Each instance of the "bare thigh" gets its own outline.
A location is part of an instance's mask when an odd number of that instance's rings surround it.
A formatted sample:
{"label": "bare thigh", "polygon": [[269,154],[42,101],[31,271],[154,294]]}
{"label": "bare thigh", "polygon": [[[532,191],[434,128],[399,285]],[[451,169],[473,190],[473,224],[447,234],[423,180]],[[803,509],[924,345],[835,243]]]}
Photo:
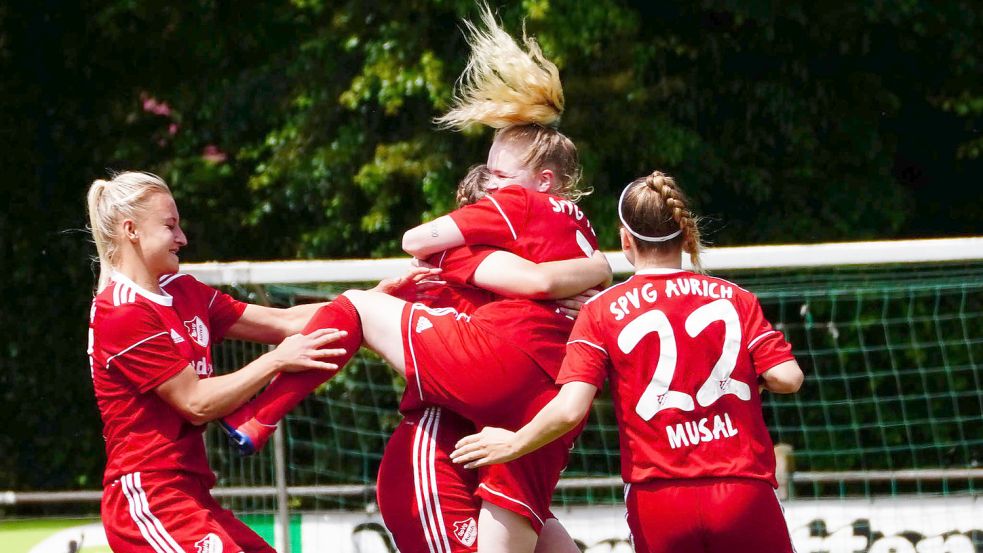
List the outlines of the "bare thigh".
{"label": "bare thigh", "polygon": [[349,290],[343,294],[352,302],[359,314],[361,321],[364,344],[383,357],[385,361],[400,374],[405,376],[405,363],[401,322],[403,310],[407,302],[383,293],[358,290]]}

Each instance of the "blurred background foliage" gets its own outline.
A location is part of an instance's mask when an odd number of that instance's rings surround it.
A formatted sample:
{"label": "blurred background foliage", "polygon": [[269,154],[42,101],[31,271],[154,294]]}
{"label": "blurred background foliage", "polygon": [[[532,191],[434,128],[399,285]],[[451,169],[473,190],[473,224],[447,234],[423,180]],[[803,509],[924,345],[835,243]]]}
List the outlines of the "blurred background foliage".
{"label": "blurred background foliage", "polygon": [[[467,55],[459,20],[477,15],[472,0],[339,1],[303,0],[245,3],[217,0],[176,3],[156,0],[12,1],[0,4],[0,156],[4,198],[0,220],[0,260],[4,289],[0,329],[0,489],[96,488],[104,459],[85,355],[85,332],[93,275],[84,210],[85,188],[110,170],[141,169],[159,173],[172,183],[191,242],[184,261],[396,256],[402,230],[450,209],[456,181],[471,163],[485,159],[491,132],[436,132],[431,119],[445,110]],[[509,31],[534,35],[561,70],[568,105],[561,127],[579,146],[591,195],[582,201],[607,249],[615,246],[614,194],[625,183],[658,167],[675,175],[707,220],[710,242],[719,245],[982,234],[983,207],[977,187],[983,182],[983,8],[977,0],[824,2],[525,0],[493,5]]]}

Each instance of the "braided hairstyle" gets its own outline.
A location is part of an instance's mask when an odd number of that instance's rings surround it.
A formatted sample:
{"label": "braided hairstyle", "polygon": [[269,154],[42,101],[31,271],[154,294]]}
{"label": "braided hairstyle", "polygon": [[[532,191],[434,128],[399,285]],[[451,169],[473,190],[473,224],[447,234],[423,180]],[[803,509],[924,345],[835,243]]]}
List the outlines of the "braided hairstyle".
{"label": "braided hairstyle", "polygon": [[480,199],[486,195],[486,187],[490,174],[486,164],[477,164],[471,166],[463,179],[459,182],[456,194],[456,200],[459,208],[468,205],[475,203]]}
{"label": "braided hairstyle", "polygon": [[524,164],[536,171],[550,169],[556,175],[551,193],[574,200],[587,193],[578,189],[581,173],[576,147],[571,140],[556,129],[564,109],[564,97],[557,66],[545,57],[535,39],[523,35],[522,46],[500,27],[489,7],[481,3],[481,27],[465,20],[465,31],[471,54],[464,72],[458,82],[452,107],[448,112],[434,120],[440,127],[459,130],[474,124],[480,124],[497,129],[493,142],[511,147]]}
{"label": "braided hairstyle", "polygon": [[[702,272],[700,257],[702,246],[699,228],[699,218],[689,210],[687,198],[672,177],[660,171],[631,182],[622,197],[619,208],[623,223],[631,234],[649,237],[661,237],[667,239],[659,241],[642,239],[635,236],[636,249],[641,255],[654,251],[669,251],[680,248],[689,253],[691,263],[695,271]],[[678,232],[677,236],[669,237]]]}

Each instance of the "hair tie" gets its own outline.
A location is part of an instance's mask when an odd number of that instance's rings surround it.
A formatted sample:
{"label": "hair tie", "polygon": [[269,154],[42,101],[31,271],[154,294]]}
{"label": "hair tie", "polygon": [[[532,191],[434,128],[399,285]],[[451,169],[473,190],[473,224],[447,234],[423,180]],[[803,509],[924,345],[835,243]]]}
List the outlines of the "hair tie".
{"label": "hair tie", "polygon": [[672,239],[678,236],[682,233],[682,228],[676,231],[667,235],[654,237],[643,235],[633,230],[627,223],[623,214],[623,201],[628,190],[633,186],[631,182],[623,191],[619,199],[618,206],[618,212],[619,218],[624,228],[632,235],[641,240],[648,242],[664,242]]}

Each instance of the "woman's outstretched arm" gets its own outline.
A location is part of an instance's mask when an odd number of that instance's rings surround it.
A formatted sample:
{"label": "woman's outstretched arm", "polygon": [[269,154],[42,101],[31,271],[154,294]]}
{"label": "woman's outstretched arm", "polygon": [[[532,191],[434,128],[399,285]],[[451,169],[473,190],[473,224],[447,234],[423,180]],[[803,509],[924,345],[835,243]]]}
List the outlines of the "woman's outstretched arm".
{"label": "woman's outstretched arm", "polygon": [[566,434],[579,424],[585,418],[598,388],[591,384],[576,381],[564,384],[557,395],[528,423],[516,432],[494,427],[486,427],[479,433],[464,437],[456,445],[456,450],[450,455],[454,462],[460,464],[464,463],[466,468],[475,468],[487,465],[507,462],[532,452]]}
{"label": "woman's outstretched arm", "polygon": [[537,264],[506,251],[496,251],[486,257],[477,268],[473,277],[473,283],[477,286],[503,296],[536,299],[556,299],[572,297],[594,287],[605,287],[611,280],[612,272],[605,255],[597,250],[591,257],[541,263]]}

